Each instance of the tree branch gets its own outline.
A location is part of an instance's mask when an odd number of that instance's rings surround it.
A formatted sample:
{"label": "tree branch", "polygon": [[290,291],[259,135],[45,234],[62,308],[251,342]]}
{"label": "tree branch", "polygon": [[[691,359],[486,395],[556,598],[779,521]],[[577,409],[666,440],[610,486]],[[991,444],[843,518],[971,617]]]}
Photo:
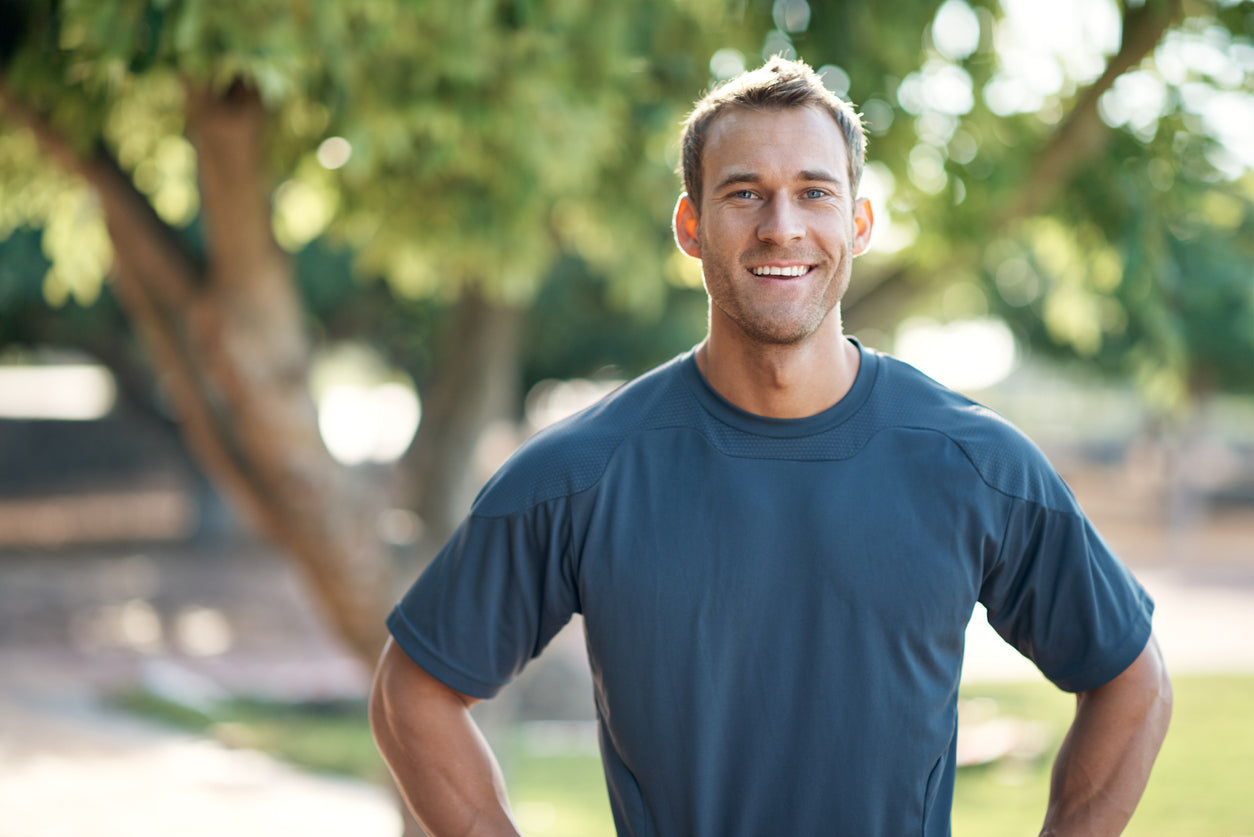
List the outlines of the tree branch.
{"label": "tree branch", "polygon": [[[1110,130],[1101,120],[1097,105],[1101,96],[1112,87],[1116,79],[1140,63],[1158,44],[1169,27],[1182,16],[1182,0],[1149,0],[1134,10],[1125,8],[1120,49],[1110,58],[1102,75],[1078,95],[1073,106],[1039,151],[1030,172],[1003,211],[991,213],[992,229],[1005,231],[1016,222],[1038,214],[1046,209],[1079,168],[1100,152]],[[918,265],[906,255],[899,264],[883,270],[878,280],[865,289],[849,295],[842,308],[848,322],[855,323],[885,322],[892,318],[886,311],[908,295],[904,292],[916,283]],[[933,275],[947,272],[963,260],[951,250],[950,261],[929,267],[928,272]]]}
{"label": "tree branch", "polygon": [[237,80],[225,93],[216,93],[208,87],[189,83],[185,85],[187,135],[197,152],[201,209],[207,230],[206,241],[214,283],[220,287],[235,285],[247,287],[258,270],[288,272],[287,259],[272,235],[269,178],[263,164],[264,132],[268,115],[256,89]]}
{"label": "tree branch", "polygon": [[[236,429],[246,433],[253,429],[263,436],[299,427],[314,435],[301,443],[308,450],[321,449],[312,403],[307,393],[308,343],[290,262],[273,238],[266,176],[263,167],[265,110],[255,90],[237,82],[222,96],[206,88],[188,85],[186,102],[188,135],[197,152],[199,185],[209,258],[207,295],[194,313],[189,336],[205,369],[230,411],[244,417]],[[263,438],[254,438],[245,446],[275,457],[282,452]],[[277,403],[296,413],[272,414]],[[268,409],[258,412],[262,394]]]}
{"label": "tree branch", "polygon": [[1042,148],[1016,199],[999,218],[1002,229],[1017,220],[1038,214],[1049,204],[1078,168],[1101,149],[1110,130],[1101,122],[1098,105],[1101,96],[1111,88],[1117,78],[1140,63],[1157,45],[1169,26],[1181,16],[1183,0],[1149,0],[1136,9],[1125,9],[1120,49],[1109,60],[1102,75],[1078,95],[1071,109]]}
{"label": "tree branch", "polygon": [[255,89],[237,81],[223,95],[206,88],[187,84],[186,119],[188,135],[197,152],[201,202],[210,257],[207,288],[190,317],[188,339],[202,375],[222,400],[220,407],[229,417],[230,442],[239,447],[252,474],[260,522],[271,538],[296,556],[333,620],[361,657],[373,662],[385,635],[379,615],[391,596],[388,563],[374,529],[376,501],[359,482],[332,460],[319,435],[316,411],[308,389],[309,346],[291,264],[272,236],[268,181],[264,166],[264,130],[268,115]]}

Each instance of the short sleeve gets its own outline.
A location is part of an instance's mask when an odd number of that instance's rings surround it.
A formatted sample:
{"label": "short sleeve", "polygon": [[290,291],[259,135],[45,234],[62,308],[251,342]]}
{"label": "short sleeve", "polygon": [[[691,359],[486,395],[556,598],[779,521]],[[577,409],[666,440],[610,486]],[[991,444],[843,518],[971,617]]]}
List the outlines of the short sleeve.
{"label": "short sleeve", "polygon": [[467,519],[389,615],[387,625],[396,642],[419,666],[449,687],[476,698],[491,698],[543,649],[579,607],[569,554],[569,512],[564,500],[542,503],[518,514],[490,517],[472,516]]}
{"label": "short sleeve", "polygon": [[983,581],[980,598],[987,610],[989,623],[1007,641],[1035,663],[1046,677],[1066,691],[1077,692],[1099,687],[1123,672],[1143,650],[1151,634],[1152,600],[1104,542],[1078,507],[1059,510],[1025,500],[1012,501],[999,556]]}

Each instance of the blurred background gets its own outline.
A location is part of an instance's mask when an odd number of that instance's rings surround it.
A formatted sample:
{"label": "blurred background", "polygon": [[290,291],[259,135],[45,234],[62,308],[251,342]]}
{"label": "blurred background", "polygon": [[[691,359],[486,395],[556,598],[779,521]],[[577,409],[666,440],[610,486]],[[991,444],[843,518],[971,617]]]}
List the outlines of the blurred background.
{"label": "blurred background", "polygon": [[[387,610],[446,537],[487,475],[529,434],[699,341],[706,321],[699,268],[671,244],[678,124],[702,90],[777,53],[805,59],[864,114],[871,144],[862,189],[876,209],[873,249],[858,261],[844,311],[847,331],[1008,415],[1044,447],[1102,531],[1159,601],[1155,624],[1177,682],[1174,729],[1129,835],[1254,835],[1254,722],[1254,2],[1232,0],[1030,0],[863,3],[796,0],[554,0],[218,2],[207,0],[3,0],[0,4],[0,811],[0,835],[400,834],[402,820],[365,726],[363,701]],[[1070,704],[990,634],[977,613],[969,634],[955,833],[1034,833]],[[501,754],[520,822],[530,835],[611,835],[577,624],[479,717]]]}

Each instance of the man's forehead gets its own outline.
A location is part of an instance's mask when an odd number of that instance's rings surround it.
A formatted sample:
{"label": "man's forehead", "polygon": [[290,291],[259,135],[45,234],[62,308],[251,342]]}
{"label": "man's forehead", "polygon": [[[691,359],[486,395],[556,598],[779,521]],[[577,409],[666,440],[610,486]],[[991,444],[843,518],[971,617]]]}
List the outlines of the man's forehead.
{"label": "man's forehead", "polygon": [[759,178],[768,173],[812,180],[828,179],[843,184],[847,183],[849,158],[846,140],[835,119],[826,111],[812,106],[760,109],[732,106],[718,116],[710,126],[703,156],[703,168],[708,188],[740,173],[742,180]]}

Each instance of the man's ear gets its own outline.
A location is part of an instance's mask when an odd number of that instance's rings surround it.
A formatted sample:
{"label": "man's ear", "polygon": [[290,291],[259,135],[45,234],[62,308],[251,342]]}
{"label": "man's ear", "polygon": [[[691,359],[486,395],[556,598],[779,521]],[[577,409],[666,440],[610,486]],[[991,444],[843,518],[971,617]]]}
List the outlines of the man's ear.
{"label": "man's ear", "polygon": [[860,255],[868,249],[874,221],[872,206],[867,198],[859,198],[855,201],[854,210],[854,221],[855,231],[852,250],[854,255]]}
{"label": "man's ear", "polygon": [[687,193],[682,193],[678,199],[674,214],[673,225],[674,236],[679,249],[687,255],[697,259],[701,259],[700,245],[698,239],[698,216],[696,208],[692,200]]}

